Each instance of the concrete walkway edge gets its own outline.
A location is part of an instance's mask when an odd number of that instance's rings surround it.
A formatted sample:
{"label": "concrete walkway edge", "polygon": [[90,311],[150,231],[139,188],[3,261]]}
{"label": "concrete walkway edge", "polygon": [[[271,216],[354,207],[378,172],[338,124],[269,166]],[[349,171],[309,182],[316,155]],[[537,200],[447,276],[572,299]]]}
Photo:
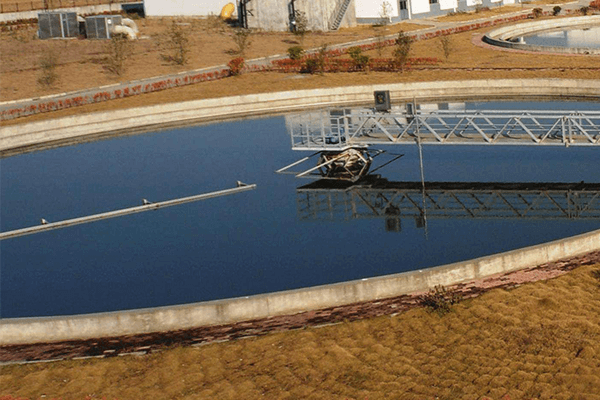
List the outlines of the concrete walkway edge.
{"label": "concrete walkway edge", "polygon": [[0,127],[0,156],[7,156],[23,151],[85,140],[99,136],[160,129],[165,127],[261,115],[265,115],[319,108],[373,103],[373,90],[390,90],[393,102],[434,100],[447,101],[470,98],[504,98],[541,97],[589,99],[595,101],[600,101],[600,80],[552,79],[512,79],[490,80],[418,82],[304,90],[257,94],[181,102],[73,116],[52,120],[51,125],[46,121]]}
{"label": "concrete walkway edge", "polygon": [[11,319],[0,320],[0,345],[42,343],[48,342],[162,332],[212,325],[218,325],[296,313],[426,291],[438,285],[451,285],[509,272],[587,253],[600,249],[600,230],[552,242],[466,261],[421,270],[327,285],[260,295],[176,306],[137,310],[59,317]]}

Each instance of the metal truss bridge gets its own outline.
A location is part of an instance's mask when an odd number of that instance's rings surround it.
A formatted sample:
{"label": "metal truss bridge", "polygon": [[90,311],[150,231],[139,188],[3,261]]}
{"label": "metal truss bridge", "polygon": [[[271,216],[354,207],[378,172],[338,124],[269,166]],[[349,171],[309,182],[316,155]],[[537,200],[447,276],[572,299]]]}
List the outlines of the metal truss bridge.
{"label": "metal truss bridge", "polygon": [[565,111],[504,111],[436,110],[418,109],[416,105],[409,104],[405,107],[387,112],[376,111],[373,109],[343,110],[298,114],[287,117],[287,124],[294,150],[329,151],[341,151],[351,148],[363,148],[373,145],[398,144],[481,145],[585,146],[600,146],[600,111],[569,112]]}
{"label": "metal truss bridge", "polygon": [[600,220],[600,184],[572,183],[479,183],[433,182],[426,183],[424,192],[421,182],[392,182],[370,175],[356,183],[337,180],[319,180],[297,189],[297,201],[299,219],[344,220],[368,218],[382,218],[386,220],[386,227],[390,230],[398,230],[400,218],[414,217],[418,223],[425,215],[429,218],[504,219],[565,219],[569,220],[582,219]]}

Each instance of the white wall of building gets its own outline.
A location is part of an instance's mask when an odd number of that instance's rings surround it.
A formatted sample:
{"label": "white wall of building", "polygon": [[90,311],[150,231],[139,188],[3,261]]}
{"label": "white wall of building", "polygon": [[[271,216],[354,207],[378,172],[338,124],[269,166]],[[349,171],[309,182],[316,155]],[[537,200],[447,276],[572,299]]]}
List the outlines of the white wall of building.
{"label": "white wall of building", "polygon": [[457,0],[439,0],[440,8],[442,10],[449,10],[457,8],[458,3]]}
{"label": "white wall of building", "polygon": [[197,16],[220,15],[222,9],[226,4],[231,3],[235,4],[237,2],[230,0],[144,0],[144,7],[146,16],[152,17],[169,16]]}
{"label": "white wall of building", "polygon": [[383,8],[383,4],[387,2],[388,16],[391,17],[399,17],[398,0],[355,0],[356,14],[356,18],[382,18]]}
{"label": "white wall of building", "polygon": [[480,5],[482,4],[482,0],[466,0],[466,2],[467,6],[472,7],[477,6],[475,5]]}
{"label": "white wall of building", "polygon": [[411,4],[411,8],[412,14],[426,13],[431,11],[430,10],[429,0],[413,0],[409,3]]}

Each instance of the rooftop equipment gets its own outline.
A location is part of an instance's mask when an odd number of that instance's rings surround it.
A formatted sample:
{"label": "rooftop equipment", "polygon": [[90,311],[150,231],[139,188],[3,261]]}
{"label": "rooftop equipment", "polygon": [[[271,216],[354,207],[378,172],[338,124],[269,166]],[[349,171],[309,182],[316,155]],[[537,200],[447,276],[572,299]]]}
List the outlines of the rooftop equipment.
{"label": "rooftop equipment", "polygon": [[119,15],[101,15],[97,16],[85,17],[86,35],[88,39],[110,39],[112,35],[113,29],[116,26],[122,25],[122,17]]}
{"label": "rooftop equipment", "polygon": [[38,35],[40,39],[77,37],[79,34],[79,25],[77,19],[77,14],[74,12],[45,12],[41,13],[38,13]]}

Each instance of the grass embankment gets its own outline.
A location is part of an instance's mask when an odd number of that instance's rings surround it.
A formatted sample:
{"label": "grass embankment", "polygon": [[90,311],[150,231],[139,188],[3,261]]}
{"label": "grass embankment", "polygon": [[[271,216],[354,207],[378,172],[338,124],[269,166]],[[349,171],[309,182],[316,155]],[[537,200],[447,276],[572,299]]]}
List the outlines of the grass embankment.
{"label": "grass embankment", "polygon": [[[413,44],[410,57],[437,57],[440,61],[438,65],[402,72],[341,73],[318,75],[274,73],[249,73],[236,77],[177,88],[163,91],[23,118],[5,124],[22,123],[83,113],[199,99],[254,93],[355,85],[421,81],[516,78],[563,78],[600,79],[599,57],[522,53],[482,47],[473,43],[473,36],[482,34],[487,30],[478,30],[450,36],[452,49],[448,59],[444,58],[439,39],[424,40]],[[191,44],[190,63],[177,67],[160,60],[160,36],[170,24],[165,20],[139,20],[141,32],[151,38],[135,42],[133,56],[128,60],[125,74],[118,78],[106,72],[102,65],[103,45],[100,41],[44,41],[23,39],[24,33],[4,34],[8,40],[0,41],[2,60],[0,85],[3,100],[30,97],[91,87],[226,63],[235,56],[231,30],[214,20],[191,21],[189,27]],[[259,33],[251,38],[252,42],[246,51],[246,59],[276,54],[285,54],[288,47],[299,44],[300,38],[288,33]],[[372,27],[360,27],[332,33],[310,33],[304,38],[303,47],[314,48],[326,44],[349,42],[372,36],[376,33]],[[56,88],[46,89],[36,84],[40,71],[37,56],[45,50],[60,51],[63,59],[57,69],[60,80]],[[424,27],[411,24],[398,24],[388,28],[387,34],[395,34],[400,30],[411,31]],[[374,50],[366,54],[372,57],[390,57],[392,49],[388,48],[381,54]]]}
{"label": "grass embankment", "polygon": [[33,399],[59,397],[63,399],[103,398],[124,400],[131,399],[350,399],[412,399],[417,400],[456,399],[571,399],[600,400],[600,283],[597,265],[581,267],[556,279],[528,284],[512,290],[495,289],[477,298],[464,301],[453,307],[450,313],[441,316],[421,308],[396,315],[340,324],[316,329],[307,329],[191,348],[176,348],[150,356],[56,362],[49,364],[3,366],[1,374],[3,392]]}

